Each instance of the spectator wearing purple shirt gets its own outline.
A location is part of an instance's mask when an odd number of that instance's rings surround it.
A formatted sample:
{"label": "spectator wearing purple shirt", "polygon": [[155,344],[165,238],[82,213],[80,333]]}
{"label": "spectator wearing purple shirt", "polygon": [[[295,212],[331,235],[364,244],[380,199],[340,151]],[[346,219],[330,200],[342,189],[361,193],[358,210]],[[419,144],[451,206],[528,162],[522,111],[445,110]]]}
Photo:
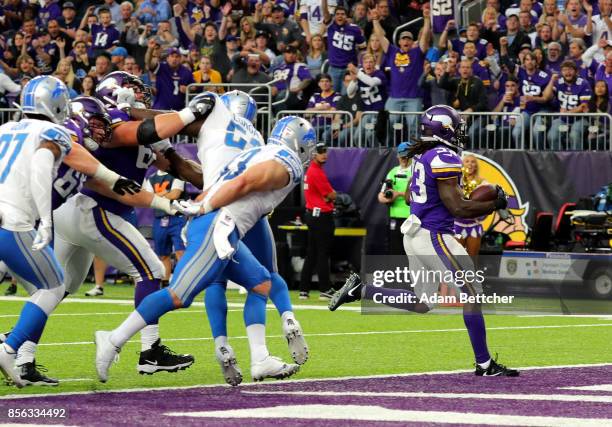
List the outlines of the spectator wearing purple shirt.
{"label": "spectator wearing purple shirt", "polygon": [[[416,84],[423,71],[425,55],[429,47],[429,42],[431,35],[430,10],[426,7],[423,11],[424,25],[419,36],[418,45],[415,45],[413,34],[408,31],[401,32],[399,36],[399,47],[392,44],[384,36],[382,28],[377,20],[373,20],[375,34],[380,37],[382,46],[386,56],[386,64],[390,69],[390,95],[385,105],[386,111],[418,112],[423,110],[423,90]],[[409,136],[416,136],[417,130],[417,115],[411,115],[408,120],[408,126]],[[391,115],[390,119],[391,123],[396,123],[401,118]]]}
{"label": "spectator wearing purple shirt", "polygon": [[[466,38],[461,37],[456,39],[451,40],[450,45],[451,50],[457,52],[461,53],[464,51],[464,47],[467,42],[473,42],[476,49],[476,56],[481,60],[487,56],[487,40],[480,38],[480,31],[478,25],[473,23],[466,28]],[[449,26],[441,35],[438,46],[443,51],[449,48],[448,39],[448,32],[454,24],[454,21],[449,21]]]}
{"label": "spectator wearing purple shirt", "polygon": [[[341,95],[333,90],[331,84],[331,77],[327,74],[321,74],[319,78],[318,84],[320,91],[313,94],[309,100],[306,110],[315,112],[335,110]],[[319,139],[325,140],[326,142],[331,135],[331,127],[333,115],[327,115],[316,114],[311,120],[312,123],[316,130]]]}
{"label": "spectator wearing purple shirt", "polygon": [[157,59],[153,58],[150,52],[153,47],[150,43],[145,58],[147,69],[151,71],[156,77],[155,85],[156,89],[156,97],[152,108],[166,110],[179,110],[185,107],[185,96],[187,89],[187,85],[194,83],[193,75],[189,68],[181,64],[182,56],[177,48],[169,48],[167,51],[166,61],[159,63]]}
{"label": "spectator wearing purple shirt", "polygon": [[[496,131],[495,141],[495,146],[490,148],[498,149],[511,148],[509,149],[520,148],[520,129],[518,133],[518,139],[515,130],[517,123],[515,116],[502,116]],[[493,112],[505,112],[520,113],[520,96],[518,82],[517,78],[511,75],[507,79],[505,83],[505,90]]]}
{"label": "spectator wearing purple shirt", "polygon": [[[384,110],[387,97],[387,79],[384,72],[376,68],[374,55],[366,54],[362,57],[363,69],[358,69],[354,64],[349,64],[348,69],[354,78],[347,88],[347,93],[350,97],[358,90],[362,101],[364,111],[379,111]],[[360,124],[360,132],[367,146],[373,146],[375,133],[373,127],[366,124],[375,122],[377,116],[369,115],[364,115]]]}
{"label": "spectator wearing purple shirt", "polygon": [[551,74],[560,74],[561,63],[563,62],[562,53],[562,49],[561,45],[557,42],[552,42],[548,45],[548,49],[546,51],[546,62],[545,71]]}
{"label": "spectator wearing purple shirt", "polygon": [[304,103],[302,99],[303,91],[312,81],[312,77],[306,64],[297,61],[297,49],[292,46],[287,46],[283,55],[283,62],[272,70],[273,79],[277,82],[273,85],[277,89],[276,99],[286,99],[281,109],[300,109],[304,107]]}
{"label": "spectator wearing purple shirt", "polygon": [[119,32],[112,23],[112,17],[110,11],[107,9],[102,9],[99,13],[100,24],[93,24],[91,29],[92,43],[92,48],[95,53],[103,50],[107,51],[119,43],[120,38],[120,34]]}
{"label": "spectator wearing purple shirt", "polygon": [[448,21],[453,20],[454,14],[454,5],[452,1],[446,0],[431,0],[432,29],[434,34],[441,34],[446,28]]}
{"label": "spectator wearing purple shirt", "polygon": [[[360,28],[356,25],[349,23],[347,19],[347,11],[344,7],[338,6],[335,11],[333,21],[329,26],[327,30],[327,41],[329,66],[329,73],[332,77],[333,87],[336,92],[341,92],[343,77],[349,63],[357,64],[357,57],[358,49],[362,49],[366,47],[365,39]],[[380,30],[384,35],[384,31],[381,26]]]}
{"label": "spectator wearing purple shirt", "polygon": [[46,28],[49,20],[54,19],[58,19],[62,16],[62,12],[61,8],[56,0],[48,0],[38,11],[38,16],[37,18],[39,27]]}
{"label": "spectator wearing purple shirt", "polygon": [[563,32],[566,32],[567,41],[569,42],[574,38],[583,39],[585,36],[585,29],[587,22],[591,20],[592,8],[589,8],[588,16],[582,12],[582,7],[579,0],[568,0],[564,13],[560,13],[557,17],[558,25],[553,28],[553,39],[559,40]]}
{"label": "spectator wearing purple shirt", "polygon": [[[578,69],[575,63],[570,60],[562,62],[561,69],[561,77],[557,80],[555,75],[552,80],[554,83],[548,86],[545,92],[547,99],[554,99],[554,103],[560,113],[573,113],[577,115],[588,111],[588,103],[592,93],[590,83],[578,76]],[[562,134],[561,125],[569,126],[569,145],[567,148],[571,150],[581,150],[584,133],[586,126],[586,121],[578,116],[574,117],[562,116],[553,120],[547,137],[550,149],[559,151],[562,147],[561,141],[568,135],[567,131]]]}

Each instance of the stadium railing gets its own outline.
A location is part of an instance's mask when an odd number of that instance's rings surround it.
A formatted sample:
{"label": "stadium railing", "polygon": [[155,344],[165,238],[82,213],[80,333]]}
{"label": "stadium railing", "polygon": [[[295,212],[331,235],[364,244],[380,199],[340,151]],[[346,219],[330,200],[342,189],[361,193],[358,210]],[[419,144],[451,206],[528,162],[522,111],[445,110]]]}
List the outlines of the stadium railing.
{"label": "stadium railing", "polygon": [[12,120],[19,111],[18,109],[14,108],[0,108],[0,125]]}
{"label": "stadium railing", "polygon": [[471,22],[480,22],[483,10],[486,6],[486,0],[463,0],[459,2],[456,10],[461,12],[457,15],[459,15],[459,27],[466,27]]}
{"label": "stadium railing", "polygon": [[319,141],[324,141],[330,147],[353,147],[355,139],[355,132],[357,128],[353,126],[353,121],[354,117],[350,112],[333,110],[325,111],[289,110],[282,110],[277,112],[275,119],[277,120],[289,115],[293,115],[305,118],[313,125]]}
{"label": "stadium railing", "polygon": [[[392,42],[395,44],[398,42],[397,37],[400,32],[406,30],[412,26],[418,24],[419,24],[423,21],[423,17],[420,17],[405,23],[399,26],[394,30],[392,38]],[[415,36],[418,34],[414,34]],[[449,0],[450,3],[451,0]]]}
{"label": "stadium railing", "polygon": [[607,113],[535,113],[530,118],[530,143],[528,149],[532,150],[547,151],[612,151],[612,116]]}

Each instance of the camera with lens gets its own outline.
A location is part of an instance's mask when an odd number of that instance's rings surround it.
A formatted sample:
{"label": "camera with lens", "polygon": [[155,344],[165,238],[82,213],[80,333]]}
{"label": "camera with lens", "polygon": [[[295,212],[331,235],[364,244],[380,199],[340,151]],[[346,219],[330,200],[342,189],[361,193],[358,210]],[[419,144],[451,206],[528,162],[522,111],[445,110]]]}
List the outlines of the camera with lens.
{"label": "camera with lens", "polygon": [[388,199],[394,198],[393,197],[393,182],[391,179],[387,179],[383,181],[383,189],[384,197]]}

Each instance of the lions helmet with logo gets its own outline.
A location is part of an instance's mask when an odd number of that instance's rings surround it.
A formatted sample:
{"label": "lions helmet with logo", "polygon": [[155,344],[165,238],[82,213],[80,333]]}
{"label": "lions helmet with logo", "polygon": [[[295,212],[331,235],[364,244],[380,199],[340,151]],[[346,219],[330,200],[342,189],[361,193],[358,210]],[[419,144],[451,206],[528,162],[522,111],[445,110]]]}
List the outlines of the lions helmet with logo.
{"label": "lions helmet with logo", "polygon": [[112,135],[111,118],[101,101],[93,97],[81,96],[72,100],[71,105],[71,117],[79,126],[83,132],[84,142],[87,148],[93,151],[100,146],[104,146],[110,143]]}
{"label": "lions helmet with logo", "polygon": [[70,115],[70,99],[69,92],[65,84],[54,76],[37,76],[28,82],[24,87],[21,93],[20,104],[20,109],[26,116],[31,115],[39,115],[48,119],[57,124],[63,123]]}
{"label": "lions helmet with logo", "polygon": [[465,122],[454,108],[444,105],[436,105],[427,109],[422,115],[420,126],[422,138],[434,139],[448,146],[454,150],[461,149],[466,141],[466,126]]}
{"label": "lions helmet with logo", "polygon": [[143,82],[139,77],[123,71],[116,71],[110,73],[101,80],[96,87],[95,94],[98,99],[101,100],[106,107],[117,107],[117,102],[116,89],[124,87],[132,88],[136,96],[136,101],[142,103],[145,108],[150,108],[151,104],[151,90]]}
{"label": "lions helmet with logo", "polygon": [[234,90],[229,92],[224,93],[220,98],[227,108],[235,115],[242,117],[254,123],[257,113],[257,104],[253,98],[245,92],[237,90]]}
{"label": "lions helmet with logo", "polygon": [[304,165],[308,163],[311,159],[316,147],[316,134],[310,122],[300,117],[294,116],[286,116],[279,120],[274,127],[268,139],[268,143],[285,145],[297,154]]}

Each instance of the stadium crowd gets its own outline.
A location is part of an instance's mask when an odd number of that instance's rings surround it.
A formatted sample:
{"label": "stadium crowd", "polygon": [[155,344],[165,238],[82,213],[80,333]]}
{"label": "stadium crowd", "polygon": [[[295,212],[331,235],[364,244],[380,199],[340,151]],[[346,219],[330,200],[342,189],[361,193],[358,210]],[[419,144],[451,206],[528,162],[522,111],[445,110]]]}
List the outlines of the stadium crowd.
{"label": "stadium crowd", "polygon": [[[91,94],[96,82],[113,70],[123,70],[139,76],[154,89],[154,108],[178,110],[184,106],[187,86],[193,83],[270,83],[276,110],[349,111],[351,115],[312,118],[323,136],[334,145],[364,137],[367,144],[389,143],[373,124],[377,117],[363,112],[399,111],[415,113],[435,104],[448,104],[465,113],[494,112],[518,113],[483,119],[466,116],[473,148],[493,133],[494,144],[488,148],[520,148],[523,133],[534,149],[575,150],[607,147],[610,123],[605,117],[592,118],[585,113],[610,113],[610,85],[612,81],[612,39],[609,35],[612,0],[521,1],[487,0],[481,19],[458,28],[456,2],[449,0],[274,0],[154,0],[83,2],[48,0],[4,0],[0,6],[0,96],[0,107],[11,107],[23,85],[36,74],[51,74],[66,82],[72,94]],[[538,129],[546,125],[547,132],[532,132],[530,116],[545,112],[557,117],[538,117],[535,123]],[[411,136],[417,132],[416,115],[407,117],[406,124]],[[391,113],[378,114],[393,124],[403,119]],[[410,21],[415,23],[400,29],[393,38],[396,28]]]}

